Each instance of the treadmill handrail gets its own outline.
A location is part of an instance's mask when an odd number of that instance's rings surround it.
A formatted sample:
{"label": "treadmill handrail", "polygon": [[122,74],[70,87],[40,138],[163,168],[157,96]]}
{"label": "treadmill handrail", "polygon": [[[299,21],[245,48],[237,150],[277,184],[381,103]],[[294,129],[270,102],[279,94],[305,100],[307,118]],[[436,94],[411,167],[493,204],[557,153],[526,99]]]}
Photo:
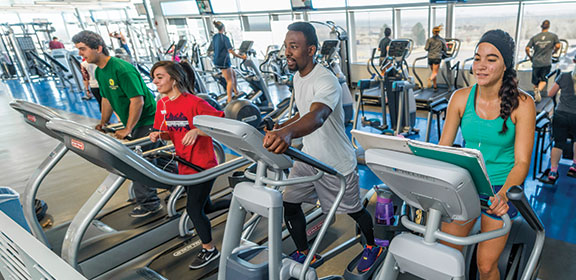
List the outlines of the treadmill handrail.
{"label": "treadmill handrail", "polygon": [[415,76],[419,83],[421,88],[425,86],[424,85],[420,77],[419,76],[416,71],[416,65],[417,61],[422,60],[428,58],[428,55],[427,55],[420,57],[416,58],[413,62],[412,69],[413,75]]}
{"label": "treadmill handrail", "polygon": [[27,113],[31,113],[39,116],[46,119],[59,118],[64,119],[64,117],[60,114],[51,108],[41,105],[23,100],[17,99],[10,102],[9,105],[14,109],[22,113],[26,112]]}
{"label": "treadmill handrail", "polygon": [[45,53],[45,57],[52,63],[53,63],[59,68],[65,72],[69,72],[69,68],[67,67],[50,55]]}
{"label": "treadmill handrail", "polygon": [[[70,137],[83,141],[88,142],[107,152],[123,163],[131,166],[144,176],[161,184],[172,186],[183,185],[195,185],[217,177],[230,170],[239,168],[249,163],[249,160],[242,157],[239,157],[199,173],[187,175],[179,175],[164,171],[154,165],[150,162],[135,153],[123,144],[108,136],[83,125],[68,120],[54,119],[47,124],[48,128],[59,134],[64,134]],[[80,155],[79,149],[72,147],[71,150]],[[92,162],[95,164],[100,166],[100,163]],[[92,161],[90,158],[86,160]],[[64,143],[68,146],[69,143]]]}
{"label": "treadmill handrail", "polygon": [[35,59],[47,67],[52,68],[52,65],[45,60],[40,57],[36,52],[32,51],[28,51],[27,53],[31,54],[34,58]]}

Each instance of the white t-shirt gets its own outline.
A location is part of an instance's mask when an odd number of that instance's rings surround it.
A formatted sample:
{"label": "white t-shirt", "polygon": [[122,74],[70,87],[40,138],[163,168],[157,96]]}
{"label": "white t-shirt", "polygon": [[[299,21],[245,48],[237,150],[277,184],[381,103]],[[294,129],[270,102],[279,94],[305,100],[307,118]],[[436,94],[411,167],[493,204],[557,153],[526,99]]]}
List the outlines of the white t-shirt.
{"label": "white t-shirt", "polygon": [[87,61],[84,61],[80,64],[88,71],[89,77],[89,86],[92,88],[99,88],[97,80],[95,78],[95,72],[97,65],[92,63],[88,63]]}
{"label": "white t-shirt", "polygon": [[298,71],[294,76],[294,87],[295,101],[301,118],[310,111],[310,106],[314,103],[322,103],[332,109],[332,112],[322,126],[312,133],[303,137],[303,151],[337,170],[344,175],[348,175],[355,171],[357,163],[354,149],[345,131],[344,118],[344,111],[342,105],[342,88],[337,79],[332,72],[321,65],[317,64],[311,72],[304,77],[301,77]]}

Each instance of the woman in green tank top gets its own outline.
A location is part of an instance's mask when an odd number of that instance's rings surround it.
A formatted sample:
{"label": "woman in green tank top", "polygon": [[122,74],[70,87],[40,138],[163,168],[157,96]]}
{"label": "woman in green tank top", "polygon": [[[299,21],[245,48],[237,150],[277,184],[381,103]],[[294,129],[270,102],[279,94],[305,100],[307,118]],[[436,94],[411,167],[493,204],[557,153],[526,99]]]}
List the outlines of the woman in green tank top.
{"label": "woman in green tank top", "polygon": [[[449,104],[443,133],[439,145],[451,146],[460,126],[466,147],[481,150],[485,162],[489,178],[493,186],[495,195],[489,198],[490,209],[481,214],[481,228],[483,232],[494,230],[502,227],[502,222],[498,217],[508,213],[511,218],[517,214],[516,210],[508,204],[506,193],[511,186],[523,184],[530,166],[535,126],[535,107],[533,99],[518,89],[513,59],[514,41],[509,34],[501,30],[492,30],[485,33],[476,47],[473,69],[477,84],[472,87],[460,89],[453,94]],[[480,243],[477,252],[477,261],[480,279],[501,279],[497,265],[499,257],[505,246],[508,235]],[[444,223],[441,231],[460,236],[467,236],[475,223],[468,221],[455,221],[451,223]],[[462,246],[446,243],[446,244],[462,251]]]}

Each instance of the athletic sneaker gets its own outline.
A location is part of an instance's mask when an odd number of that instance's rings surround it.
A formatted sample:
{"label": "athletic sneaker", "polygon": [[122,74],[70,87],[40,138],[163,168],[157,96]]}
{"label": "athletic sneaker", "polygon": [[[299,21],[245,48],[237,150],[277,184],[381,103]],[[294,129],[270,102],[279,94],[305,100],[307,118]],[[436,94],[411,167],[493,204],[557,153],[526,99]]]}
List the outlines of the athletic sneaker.
{"label": "athletic sneaker", "polygon": [[163,205],[159,203],[157,207],[153,209],[149,209],[145,208],[140,205],[137,206],[131,211],[129,215],[134,218],[146,217],[155,213],[159,212],[163,207]]}
{"label": "athletic sneaker", "polygon": [[196,257],[189,266],[190,269],[198,269],[203,267],[207,265],[211,262],[215,260],[220,256],[220,252],[214,247],[212,251],[209,251],[203,247]]}
{"label": "athletic sneaker", "polygon": [[555,181],[558,177],[558,172],[556,172],[550,171],[548,175],[548,179],[552,181]]}
{"label": "athletic sneaker", "polygon": [[568,173],[569,172],[575,172],[576,174],[576,163],[573,163],[569,169]]}
{"label": "athletic sneaker", "polygon": [[[302,264],[305,262],[307,255],[299,251],[297,251],[290,255],[290,257],[291,259],[297,262]],[[322,255],[316,254],[315,255],[311,262],[310,266],[314,268],[315,268],[321,265],[323,261]]]}
{"label": "athletic sneaker", "polygon": [[365,272],[369,270],[372,266],[378,257],[380,256],[384,249],[382,248],[383,247],[366,245],[363,252],[362,256],[358,264],[357,269],[360,272]]}
{"label": "athletic sneaker", "polygon": [[534,101],[536,102],[540,102],[541,100],[541,94],[539,90],[537,88],[534,92]]}

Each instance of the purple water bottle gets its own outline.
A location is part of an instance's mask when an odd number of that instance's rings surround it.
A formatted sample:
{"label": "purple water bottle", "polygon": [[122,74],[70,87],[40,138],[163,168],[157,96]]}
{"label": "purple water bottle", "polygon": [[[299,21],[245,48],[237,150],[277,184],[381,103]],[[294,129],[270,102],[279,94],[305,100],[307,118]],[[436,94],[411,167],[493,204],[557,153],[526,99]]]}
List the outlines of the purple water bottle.
{"label": "purple water bottle", "polygon": [[392,199],[392,193],[388,190],[382,187],[377,186],[376,189],[377,196],[377,200],[375,214],[375,222],[379,224],[390,225],[394,224],[394,207]]}
{"label": "purple water bottle", "polygon": [[[388,225],[393,225],[395,221],[394,214],[394,207],[392,199],[392,193],[383,185],[375,186],[376,190],[377,198],[375,213],[375,221],[377,224]],[[389,246],[389,240],[383,240],[376,238],[375,241],[376,245],[383,247]]]}

